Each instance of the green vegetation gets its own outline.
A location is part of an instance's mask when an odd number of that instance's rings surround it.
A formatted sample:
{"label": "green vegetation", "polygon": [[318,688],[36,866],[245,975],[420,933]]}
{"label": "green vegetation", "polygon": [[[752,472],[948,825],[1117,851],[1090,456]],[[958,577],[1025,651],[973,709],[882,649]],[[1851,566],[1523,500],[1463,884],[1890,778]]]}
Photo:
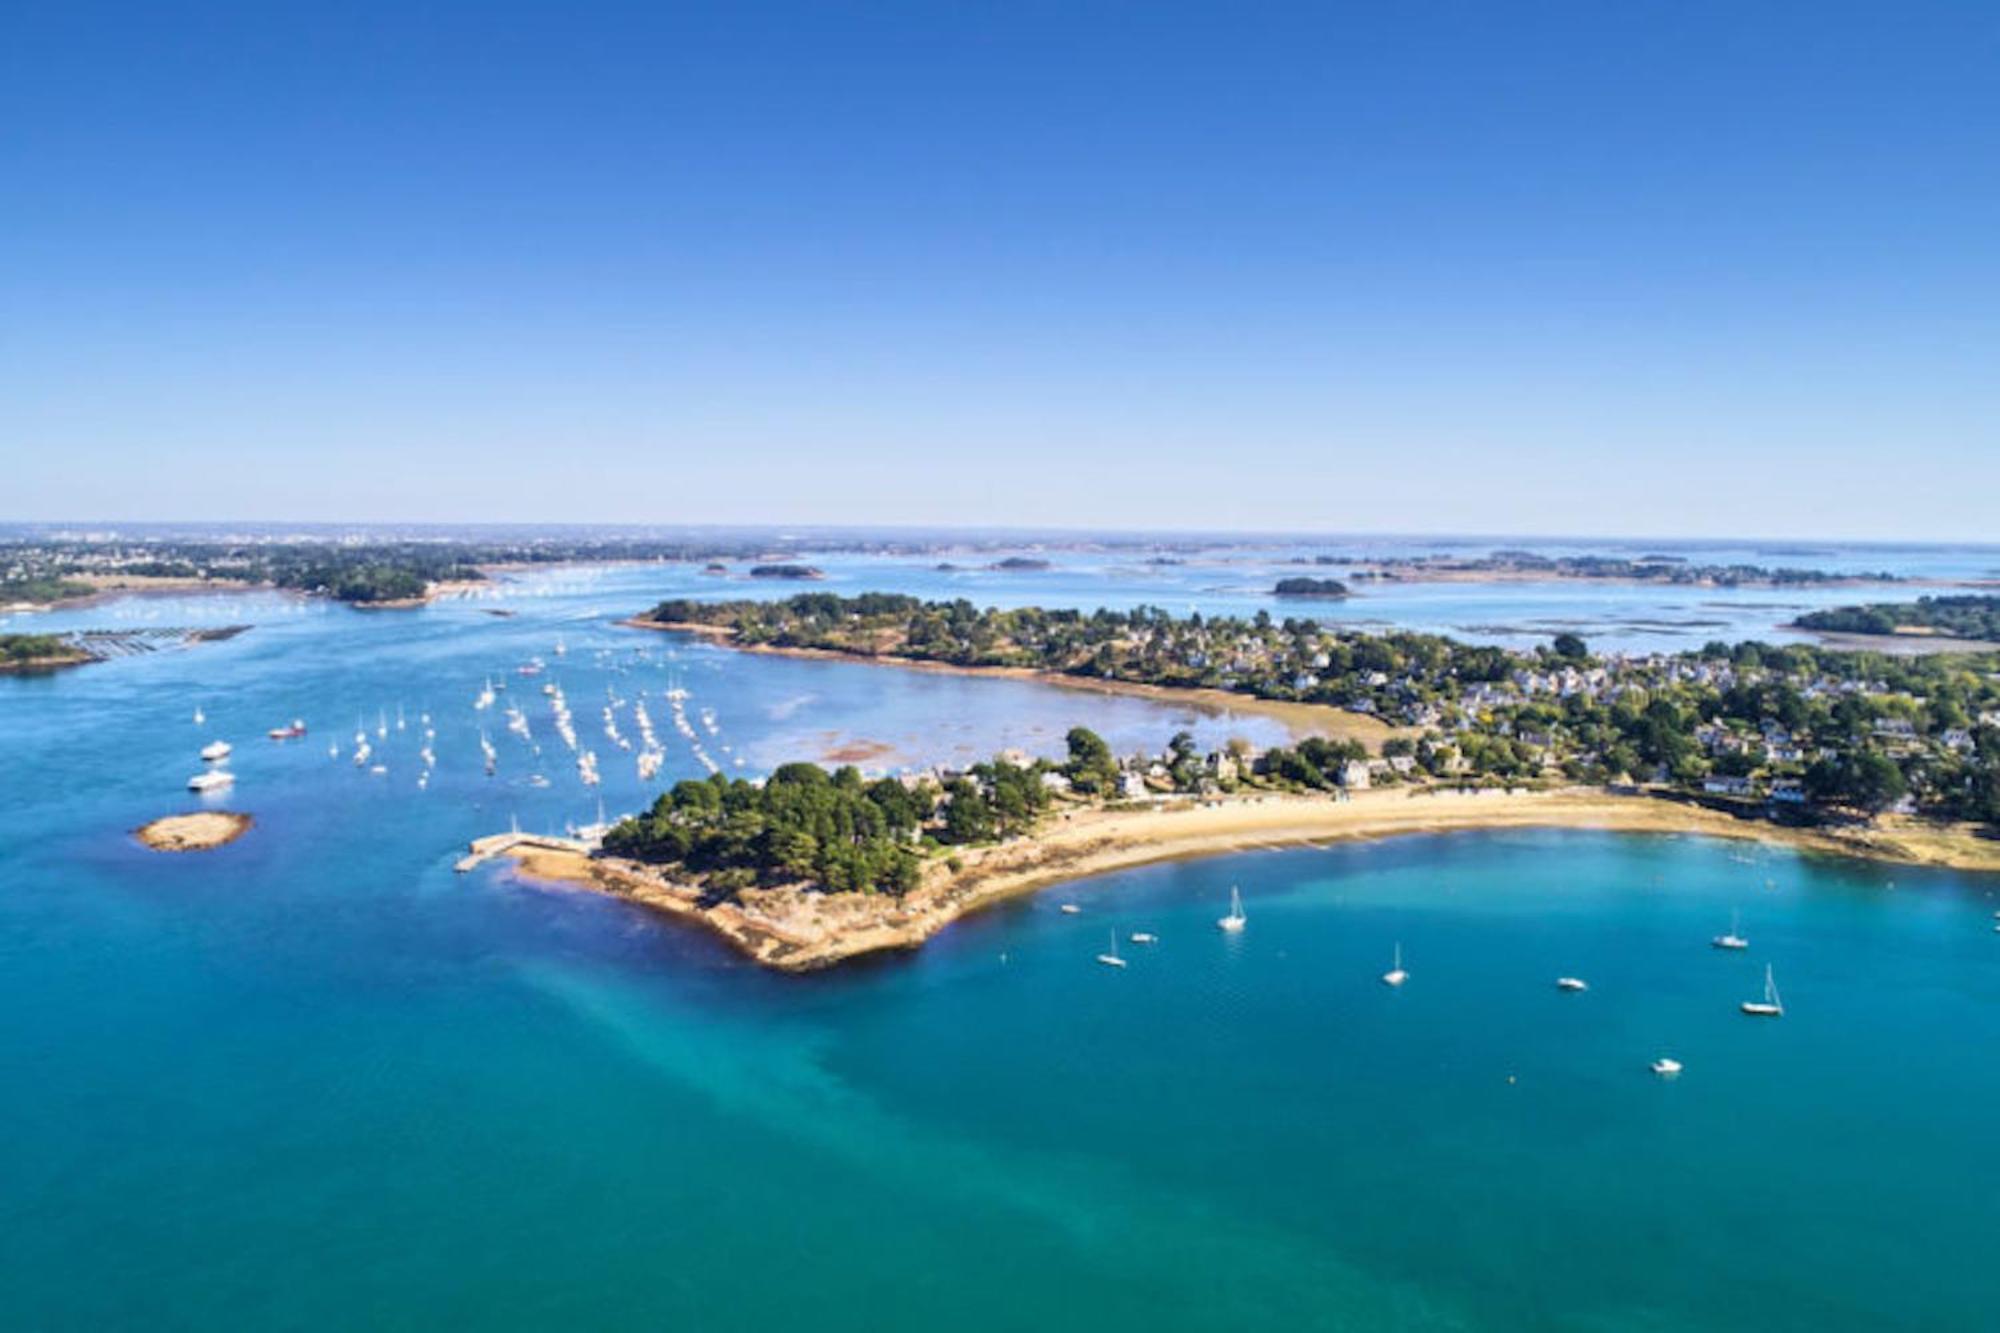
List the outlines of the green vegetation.
{"label": "green vegetation", "polygon": [[0,667],[15,668],[32,665],[59,665],[88,660],[88,656],[61,636],[41,634],[0,634]]}
{"label": "green vegetation", "polygon": [[92,585],[79,580],[52,575],[35,575],[19,577],[0,578],[0,605],[23,603],[42,605],[76,597],[86,596],[94,591]]}
{"label": "green vegetation", "polygon": [[1826,632],[1885,635],[1914,630],[1974,640],[2000,641],[2000,596],[1963,595],[1959,596],[1924,596],[1913,602],[1859,605],[1808,613],[1792,622],[1798,628]]}
{"label": "green vegetation", "polygon": [[[2000,823],[2000,655],[1914,657],[1761,644],[1711,644],[1697,652],[1600,659],[1575,635],[1562,635],[1548,648],[1521,652],[1407,632],[1369,634],[1298,619],[1173,617],[1155,608],[1097,612],[979,609],[965,601],[929,602],[891,593],[842,597],[822,592],[769,603],[666,601],[649,613],[656,622],[726,627],[745,643],[943,662],[972,667],[1005,666],[1169,687],[1203,687],[1348,708],[1409,729],[1388,759],[1401,780],[1451,782],[1632,782],[1664,785],[1710,797],[1780,806],[1800,817],[1849,810],[1863,815],[1902,805],[1933,816]],[[1266,756],[1256,761],[1305,787],[1336,781],[1336,759],[1299,746],[1300,762]],[[1114,780],[1100,755],[1089,754],[1078,772],[1080,793],[1097,796]]]}
{"label": "green vegetation", "polygon": [[1344,598],[1350,594],[1346,585],[1338,580],[1306,577],[1288,577],[1279,580],[1272,591],[1277,596],[1329,599]]}
{"label": "green vegetation", "polygon": [[804,580],[817,579],[823,577],[822,571],[810,565],[786,563],[788,564],[762,564],[753,566],[748,572],[752,578],[769,579]]}
{"label": "green vegetation", "polygon": [[644,815],[620,823],[605,836],[605,850],[647,861],[678,864],[702,876],[711,892],[723,894],[749,886],[805,882],[833,891],[905,893],[918,884],[922,858],[939,848],[1026,834],[1049,803],[1048,765],[997,760],[944,780],[865,779],[851,765],[831,772],[810,763],[787,763],[761,783],[716,776],[679,782]]}

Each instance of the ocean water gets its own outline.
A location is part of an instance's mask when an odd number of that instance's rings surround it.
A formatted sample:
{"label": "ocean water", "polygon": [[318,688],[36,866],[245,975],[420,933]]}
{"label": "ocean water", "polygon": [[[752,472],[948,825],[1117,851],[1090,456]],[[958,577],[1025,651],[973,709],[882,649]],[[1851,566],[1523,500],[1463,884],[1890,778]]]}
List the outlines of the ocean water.
{"label": "ocean water", "polygon": [[[9,1328],[409,1327],[976,1328],[1845,1329],[1986,1327],[1999,1222],[2000,881],[1674,839],[1549,832],[1415,838],[1165,865],[1075,884],[961,923],[920,952],[801,979],[767,975],[707,938],[616,902],[450,866],[471,835],[593,819],[596,805],[555,738],[539,683],[560,677],[614,813],[646,799],[629,757],[601,735],[604,692],[648,700],[676,777],[700,772],[660,693],[683,683],[706,750],[737,772],[866,742],[886,767],[1014,744],[1051,751],[1078,720],[1136,746],[1191,721],[1212,737],[1259,724],[1042,687],[733,654],[613,622],[700,575],[635,568],[537,573],[498,598],[376,614],[270,596],[138,599],[63,615],[97,625],[255,622],[231,641],[0,685],[0,1284]],[[203,857],[147,853],[128,830],[197,801],[181,789],[205,738],[235,742],[233,807],[258,816],[241,842]],[[541,755],[472,702],[486,679],[525,707]],[[1771,964],[1790,1008],[1777,1023],[1740,1016]],[[1158,933],[1120,972],[1094,963],[1110,931]],[[435,778],[415,786],[422,711],[438,730]],[[1753,948],[1739,955],[1707,947],[1737,908]],[[1240,939],[1213,929],[1236,884],[1251,918]],[[388,772],[356,768],[346,754],[359,720]],[[1412,980],[1393,992],[1376,981],[1398,943]],[[295,715],[313,727],[301,743],[261,735]],[[1673,1082],[1646,1072],[1660,1054],[1687,1065]],[[499,748],[496,774],[480,771],[479,732]],[[1588,994],[1556,992],[1559,974],[1587,977]]]}

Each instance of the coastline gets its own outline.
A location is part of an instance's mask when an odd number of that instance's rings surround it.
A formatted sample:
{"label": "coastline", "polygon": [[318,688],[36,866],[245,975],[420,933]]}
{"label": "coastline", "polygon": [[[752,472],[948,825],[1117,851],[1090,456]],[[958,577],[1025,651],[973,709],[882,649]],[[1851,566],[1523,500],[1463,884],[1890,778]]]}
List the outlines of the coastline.
{"label": "coastline", "polygon": [[1807,852],[2000,873],[2000,842],[1978,838],[1965,829],[1904,820],[1855,829],[1792,828],[1659,797],[1586,787],[1537,792],[1389,788],[1355,793],[1350,799],[1276,794],[1168,801],[1141,808],[1095,809],[1059,814],[1029,837],[933,859],[920,886],[900,900],[875,895],[818,893],[803,885],[746,890],[735,901],[705,906],[701,883],[656,866],[551,847],[523,846],[507,850],[526,880],[572,884],[621,897],[707,927],[759,964],[789,972],[814,971],[866,954],[915,948],[960,917],[1049,886],[1154,863],[1240,852],[1410,835],[1501,829],[1560,828],[1635,833],[1691,834],[1791,846]]}
{"label": "coastline", "polygon": [[1234,713],[1265,718],[1282,724],[1293,741],[1313,737],[1360,741],[1371,754],[1380,754],[1382,742],[1404,731],[1377,718],[1328,705],[1269,699],[1208,687],[1176,687],[1084,677],[1033,668],[968,666],[889,655],[867,655],[830,649],[741,643],[730,627],[685,623],[658,623],[635,617],[618,622],[627,627],[666,632],[695,634],[734,651],[897,668],[979,678],[1020,680],[1083,692],[1141,698],[1164,704],[1184,705],[1211,717]]}

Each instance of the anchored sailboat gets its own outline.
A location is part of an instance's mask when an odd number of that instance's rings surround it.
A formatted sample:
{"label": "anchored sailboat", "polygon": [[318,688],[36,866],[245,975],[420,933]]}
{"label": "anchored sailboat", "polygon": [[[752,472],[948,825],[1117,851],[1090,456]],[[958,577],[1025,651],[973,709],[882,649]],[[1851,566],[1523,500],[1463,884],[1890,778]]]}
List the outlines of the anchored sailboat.
{"label": "anchored sailboat", "polygon": [[1127,966],[1126,960],[1118,955],[1116,944],[1116,935],[1115,930],[1110,933],[1109,944],[1109,952],[1097,955],[1096,961],[1106,966],[1123,969]]}
{"label": "anchored sailboat", "polygon": [[1740,1007],[1744,1014],[1754,1016],[1779,1017],[1783,1015],[1782,1002],[1776,987],[1771,967],[1767,964],[1764,997],[1762,1001],[1743,1002]]}
{"label": "anchored sailboat", "polygon": [[1400,942],[1394,947],[1392,969],[1381,976],[1383,984],[1393,987],[1400,987],[1408,978],[1408,974],[1403,965],[1400,952]]}
{"label": "anchored sailboat", "polygon": [[1247,917],[1244,911],[1239,889],[1233,886],[1231,890],[1231,905],[1229,914],[1217,920],[1217,925],[1221,930],[1231,933],[1242,932],[1247,922]]}
{"label": "anchored sailboat", "polygon": [[1740,926],[1738,909],[1732,909],[1732,924],[1728,933],[1713,938],[1712,947],[1728,950],[1743,950],[1749,948],[1749,941],[1739,933]]}

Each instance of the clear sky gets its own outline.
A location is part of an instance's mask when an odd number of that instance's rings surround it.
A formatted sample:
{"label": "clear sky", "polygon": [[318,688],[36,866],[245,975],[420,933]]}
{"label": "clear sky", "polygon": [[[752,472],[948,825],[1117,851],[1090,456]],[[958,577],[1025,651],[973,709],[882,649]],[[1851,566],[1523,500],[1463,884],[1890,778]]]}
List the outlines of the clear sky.
{"label": "clear sky", "polygon": [[1986,539],[2000,532],[2000,5],[1703,3],[1037,4],[345,3],[22,3],[9,6],[0,43],[0,518],[825,522]]}

